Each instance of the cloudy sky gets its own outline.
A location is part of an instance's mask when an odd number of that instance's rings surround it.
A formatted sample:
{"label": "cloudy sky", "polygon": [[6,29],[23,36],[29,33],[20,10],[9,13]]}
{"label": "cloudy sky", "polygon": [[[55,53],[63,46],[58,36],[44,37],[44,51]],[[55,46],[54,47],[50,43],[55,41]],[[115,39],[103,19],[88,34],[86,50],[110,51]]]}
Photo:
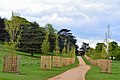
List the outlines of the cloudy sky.
{"label": "cloudy sky", "polygon": [[107,25],[110,24],[111,38],[113,40],[120,42],[120,9],[119,4],[120,6],[120,0],[0,0],[0,15],[3,19],[5,16],[8,20],[11,16],[12,11],[20,13],[20,15],[30,21],[34,21],[38,22],[41,26],[43,26],[47,23],[51,23],[57,30],[60,30],[62,28],[66,28],[71,30],[78,40],[78,45],[80,45],[83,41],[91,44],[89,45],[93,47],[94,47],[97,42],[104,42],[105,36],[106,31],[107,33]]}

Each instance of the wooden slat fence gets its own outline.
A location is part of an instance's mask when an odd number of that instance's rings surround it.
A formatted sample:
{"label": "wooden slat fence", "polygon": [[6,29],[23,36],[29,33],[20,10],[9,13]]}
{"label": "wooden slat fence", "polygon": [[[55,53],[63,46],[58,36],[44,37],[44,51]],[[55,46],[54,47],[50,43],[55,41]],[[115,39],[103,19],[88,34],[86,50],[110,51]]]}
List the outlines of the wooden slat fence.
{"label": "wooden slat fence", "polygon": [[3,71],[4,72],[19,72],[19,56],[13,55],[5,55],[4,58]]}
{"label": "wooden slat fence", "polygon": [[109,73],[113,72],[111,70],[112,64],[112,60],[102,59],[94,60],[89,57],[85,55],[85,58],[92,64],[100,67],[101,71],[102,72]]}
{"label": "wooden slat fence", "polygon": [[40,65],[41,69],[45,69],[45,70],[49,69],[50,71],[51,67],[58,67],[67,66],[74,63],[75,62],[75,58],[64,58],[59,56],[55,56],[51,57],[52,56],[41,56],[41,60]]}
{"label": "wooden slat fence", "polygon": [[41,56],[41,69],[47,69],[45,70],[49,69],[50,71],[51,67],[51,56]]}
{"label": "wooden slat fence", "polygon": [[54,67],[62,67],[62,58],[58,56],[53,56],[52,65]]}
{"label": "wooden slat fence", "polygon": [[63,66],[67,66],[71,64],[74,64],[75,60],[75,58],[62,58],[62,64]]}

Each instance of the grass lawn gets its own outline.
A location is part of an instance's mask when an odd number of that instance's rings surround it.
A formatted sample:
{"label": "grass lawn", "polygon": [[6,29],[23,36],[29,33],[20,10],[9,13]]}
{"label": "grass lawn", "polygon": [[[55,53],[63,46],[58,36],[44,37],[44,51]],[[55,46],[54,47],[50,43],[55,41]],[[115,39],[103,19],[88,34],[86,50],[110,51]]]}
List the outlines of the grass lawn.
{"label": "grass lawn", "polygon": [[83,58],[86,63],[87,64],[91,66],[91,69],[87,72],[86,76],[86,80],[119,80],[120,78],[120,61],[114,61],[113,59],[112,64],[112,73],[110,74],[105,73],[101,73],[101,71],[99,67],[92,65],[83,57]]}
{"label": "grass lawn", "polygon": [[20,66],[19,64],[20,73],[6,73],[2,72],[3,68],[3,58],[6,53],[7,55],[7,50],[4,46],[0,44],[0,80],[47,80],[49,78],[59,74],[65,71],[74,67],[78,66],[78,60],[75,61],[77,62],[73,64],[65,67],[57,68],[53,68],[50,70],[41,70],[40,67],[40,57],[39,59],[40,54],[35,54],[35,57],[31,57],[29,53],[19,52],[20,51],[15,52],[20,56]]}

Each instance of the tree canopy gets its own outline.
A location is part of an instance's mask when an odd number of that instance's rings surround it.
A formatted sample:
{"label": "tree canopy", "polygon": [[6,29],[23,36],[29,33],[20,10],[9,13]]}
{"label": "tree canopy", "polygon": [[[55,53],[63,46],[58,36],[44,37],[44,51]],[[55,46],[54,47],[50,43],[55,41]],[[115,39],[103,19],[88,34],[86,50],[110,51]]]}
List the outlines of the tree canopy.
{"label": "tree canopy", "polygon": [[[74,35],[72,34],[71,30],[65,29],[61,29],[61,30],[57,32],[57,31],[53,26],[52,24],[48,23],[44,26],[45,27],[39,25],[38,23],[34,21],[35,22],[31,22],[20,16],[20,14],[13,12],[12,11],[12,15],[10,20],[8,20],[4,18],[2,19],[0,16],[0,39],[1,41],[5,41],[10,45],[8,46],[13,45],[13,48],[17,50],[26,52],[31,53],[31,55],[32,57],[34,53],[38,53],[42,54],[40,53],[54,52],[52,51],[57,52],[62,52],[63,48],[65,49],[65,53],[67,53],[69,54],[72,49],[73,52],[73,47],[76,48],[79,48],[75,46],[77,45],[76,44],[77,40],[76,40]],[[47,50],[44,50],[43,46],[46,46]],[[50,46],[47,47],[47,45],[48,45]],[[48,52],[45,52],[43,51],[47,51]],[[74,49],[76,50],[78,49]]]}
{"label": "tree canopy", "polygon": [[103,43],[97,43],[95,49],[91,48],[90,49],[87,53],[87,55],[95,59],[103,59],[111,57],[111,56],[117,58],[115,59],[120,59],[120,46],[118,46],[118,43],[114,41],[109,43],[108,54],[106,50],[106,45]]}

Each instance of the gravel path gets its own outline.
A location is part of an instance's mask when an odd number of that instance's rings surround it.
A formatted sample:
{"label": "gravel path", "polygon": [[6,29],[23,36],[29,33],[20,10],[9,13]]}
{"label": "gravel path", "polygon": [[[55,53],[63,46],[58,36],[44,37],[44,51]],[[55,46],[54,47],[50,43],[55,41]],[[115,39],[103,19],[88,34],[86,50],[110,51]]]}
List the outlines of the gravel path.
{"label": "gravel path", "polygon": [[79,66],[75,68],[69,70],[59,75],[49,79],[47,80],[85,80],[85,76],[86,72],[90,69],[90,66],[86,65],[82,58],[80,57],[82,56],[78,56],[79,62]]}

